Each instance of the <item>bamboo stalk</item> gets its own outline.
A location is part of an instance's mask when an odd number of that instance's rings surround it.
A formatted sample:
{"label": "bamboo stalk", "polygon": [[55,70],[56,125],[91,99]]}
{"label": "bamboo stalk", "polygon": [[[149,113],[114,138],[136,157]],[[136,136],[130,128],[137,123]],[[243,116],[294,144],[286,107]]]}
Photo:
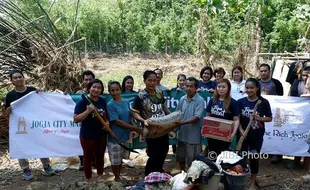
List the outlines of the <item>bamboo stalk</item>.
{"label": "bamboo stalk", "polygon": [[[16,68],[25,72],[37,82],[41,84],[46,90],[59,88],[64,91],[68,91],[67,89],[77,90],[79,82],[77,79],[80,74],[82,64],[77,63],[72,56],[72,49],[68,46],[77,42],[80,40],[72,42],[68,45],[68,44],[72,37],[76,32],[77,25],[75,25],[71,35],[66,41],[63,40],[63,36],[59,33],[52,20],[43,8],[38,0],[37,3],[42,16],[34,19],[30,19],[27,14],[20,9],[12,0],[4,0],[0,2],[0,12],[2,13],[0,16],[0,60],[1,76],[3,80],[7,79],[7,75],[10,68]],[[51,8],[56,1],[50,3],[49,12]],[[77,18],[78,10],[76,10],[75,21]]]}
{"label": "bamboo stalk", "polygon": [[[241,150],[243,142],[247,136],[248,133],[254,121],[254,117],[252,115],[251,117],[247,127],[246,126],[246,130],[244,132],[243,136],[241,136],[238,142],[236,149],[237,152]],[[253,114],[256,114],[256,110],[257,110],[259,104],[261,104],[261,100],[258,100],[255,105],[253,110]]]}
{"label": "bamboo stalk", "polygon": [[23,39],[18,41],[10,46],[4,50],[0,52],[0,54],[4,53],[5,52],[13,47],[17,44],[23,41],[29,37],[36,34],[37,33],[34,33],[29,36],[25,38],[23,38]]}
{"label": "bamboo stalk", "polygon": [[0,39],[1,41],[4,37],[5,38],[10,35],[24,28],[30,24],[31,24],[37,20],[38,20],[45,17],[46,16],[41,16],[37,18],[33,20],[32,20],[29,22],[20,27],[15,30],[14,30],[6,35],[1,37]]}
{"label": "bamboo stalk", "polygon": [[282,57],[278,59],[287,59],[298,60],[302,59],[300,60],[310,60],[310,57]]}
{"label": "bamboo stalk", "polygon": [[[129,151],[137,153],[139,153],[131,148],[127,147],[119,141],[119,140],[108,124],[107,122],[103,120],[103,119],[99,113],[96,107],[95,108],[94,113],[99,120],[103,125],[105,130],[107,130],[111,136],[115,139],[116,142],[126,150]],[[82,98],[83,98],[89,103],[87,104],[92,104],[91,100],[84,94],[83,93]]]}
{"label": "bamboo stalk", "polygon": [[83,37],[77,40],[66,44],[62,46],[51,51],[49,52],[57,51],[55,50],[63,49],[63,48],[73,44],[80,41],[85,40],[87,39],[84,37]]}
{"label": "bamboo stalk", "polygon": [[284,55],[292,55],[293,56],[304,55],[304,53],[292,53],[286,52],[288,53],[259,53],[257,54],[261,56],[268,55],[276,55],[274,56],[279,55],[281,55],[279,56]]}

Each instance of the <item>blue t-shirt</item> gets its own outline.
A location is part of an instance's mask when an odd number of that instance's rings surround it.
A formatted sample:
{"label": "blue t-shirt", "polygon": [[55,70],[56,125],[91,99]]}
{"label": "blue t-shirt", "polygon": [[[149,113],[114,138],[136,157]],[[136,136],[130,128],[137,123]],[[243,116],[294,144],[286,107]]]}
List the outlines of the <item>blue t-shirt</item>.
{"label": "blue t-shirt", "polygon": [[207,91],[212,88],[213,89],[217,88],[216,87],[216,83],[215,82],[210,80],[210,81],[206,83],[201,80],[199,81],[198,82],[198,88],[202,91]]}
{"label": "blue t-shirt", "polygon": [[204,99],[197,93],[191,98],[190,98],[186,95],[182,96],[176,110],[178,110],[182,111],[183,115],[183,121],[184,121],[190,118],[195,117],[199,118],[199,120],[193,123],[187,124],[180,126],[180,130],[178,134],[178,139],[183,142],[185,142],[191,144],[200,144],[201,142],[201,126],[203,121],[204,105]]}
{"label": "blue t-shirt", "polygon": [[[117,137],[121,142],[125,142],[129,140],[130,129],[122,127],[114,123],[113,121],[117,120],[121,120],[124,122],[129,124],[130,122],[130,112],[129,101],[124,99],[123,98],[121,103],[114,101],[116,100],[111,99],[108,103],[107,105],[109,118],[111,122],[111,124],[110,122],[111,128]],[[108,137],[108,141],[111,142],[115,143],[116,142],[114,138],[109,134]]]}
{"label": "blue t-shirt", "polygon": [[213,81],[215,84],[216,86],[217,84],[217,80],[215,78]]}
{"label": "blue t-shirt", "polygon": [[234,115],[235,116],[239,116],[240,114],[237,101],[234,99],[232,97],[230,103],[229,108],[229,112],[225,111],[224,101],[220,100],[217,100],[217,101],[213,103],[213,99],[210,100],[207,107],[207,113],[210,113],[211,118],[212,117],[221,118],[219,119],[233,120]]}
{"label": "blue t-shirt", "polygon": [[[82,123],[80,130],[80,136],[86,139],[91,140],[95,140],[100,139],[100,137],[107,134],[107,133],[103,128],[103,124],[99,121],[94,113],[90,113]],[[106,106],[107,108],[106,102],[102,97],[98,97],[100,98],[96,101],[91,100],[93,105],[97,108],[98,111],[101,116],[104,116],[104,112],[106,112]],[[88,102],[82,98],[81,99],[75,106],[74,114],[80,114],[84,112],[87,108]]]}
{"label": "blue t-shirt", "polygon": [[181,93],[185,95],[186,93],[186,88],[182,89],[181,89],[177,87],[176,88],[172,88],[171,91],[172,92],[177,93]]}
{"label": "blue t-shirt", "polygon": [[[250,116],[253,114],[253,110],[255,105],[258,100],[257,100],[253,102],[249,101],[247,97],[245,97],[243,98],[238,100],[239,107],[240,111],[240,123],[243,129],[245,130],[250,120]],[[272,114],[270,105],[268,101],[268,100],[265,99],[261,97],[259,99],[262,101],[260,105],[259,105],[257,109],[257,112],[262,118],[263,116],[268,117],[272,117]],[[258,125],[258,129],[254,129],[251,127],[249,132],[249,136],[258,138],[262,138],[264,134],[265,130],[265,126],[264,122],[257,121],[253,122],[254,125]],[[251,134],[254,132],[258,132],[260,134],[251,136]]]}

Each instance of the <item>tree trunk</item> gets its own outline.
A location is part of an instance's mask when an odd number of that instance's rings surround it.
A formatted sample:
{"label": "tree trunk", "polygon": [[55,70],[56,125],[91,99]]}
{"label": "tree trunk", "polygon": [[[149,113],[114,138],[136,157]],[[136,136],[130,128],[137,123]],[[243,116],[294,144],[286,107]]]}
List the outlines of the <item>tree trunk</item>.
{"label": "tree trunk", "polygon": [[208,46],[207,37],[207,30],[209,22],[209,18],[207,14],[207,13],[200,9],[199,12],[199,16],[200,18],[198,27],[196,35],[196,53],[203,58],[205,65],[211,66],[209,65],[211,65],[210,56],[211,56],[210,53]]}
{"label": "tree trunk", "polygon": [[99,43],[99,49],[102,54],[102,50],[101,39],[101,26],[100,24],[98,29]]}
{"label": "tree trunk", "polygon": [[262,6],[260,3],[258,6],[258,20],[256,26],[256,45],[254,59],[254,65],[256,70],[254,71],[257,71],[259,67],[259,54],[261,49],[262,39]]}

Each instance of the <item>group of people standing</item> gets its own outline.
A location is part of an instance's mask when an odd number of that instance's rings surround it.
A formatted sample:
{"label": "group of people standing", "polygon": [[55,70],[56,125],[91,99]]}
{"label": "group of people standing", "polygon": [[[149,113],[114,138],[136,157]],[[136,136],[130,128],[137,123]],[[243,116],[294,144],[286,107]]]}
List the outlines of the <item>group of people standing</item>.
{"label": "group of people standing", "polygon": [[77,92],[88,96],[91,104],[83,97],[76,105],[74,113],[74,121],[77,123],[81,123],[80,140],[83,151],[83,156],[80,156],[80,164],[81,162],[80,170],[84,170],[85,175],[88,181],[92,181],[92,166],[94,165],[97,169],[98,178],[102,178],[103,170],[103,160],[106,147],[108,147],[108,151],[113,173],[115,176],[115,181],[122,181],[120,176],[122,160],[124,158],[129,158],[129,152],[123,149],[107,131],[103,126],[100,120],[94,113],[95,109],[96,109],[104,121],[108,123],[120,142],[125,143],[129,140],[129,135],[130,131],[134,131],[142,135],[142,129],[130,123],[131,115],[129,102],[121,97],[121,93],[133,92],[133,86],[134,82],[132,76],[126,76],[121,84],[117,81],[110,81],[108,85],[108,91],[113,98],[107,103],[102,96],[104,90],[104,86],[101,80],[95,78],[94,73],[88,70],[83,72],[83,90]]}
{"label": "group of people standing", "polygon": [[[182,91],[186,94],[180,99],[176,110],[181,110],[184,116],[183,120],[179,123],[178,142],[176,147],[176,158],[181,170],[185,170],[201,151],[201,128],[204,116],[204,99],[198,94],[205,91],[213,94],[213,98],[208,103],[206,110],[208,116],[229,120],[233,120],[233,131],[230,139],[242,136],[252,116],[255,120],[242,146],[242,151],[254,150],[259,154],[261,149],[265,130],[264,123],[273,121],[269,101],[263,98],[262,94],[283,96],[283,85],[277,80],[271,77],[269,64],[263,64],[259,66],[260,79],[250,78],[244,80],[243,69],[239,66],[234,67],[231,72],[232,80],[225,79],[226,72],[222,67],[214,70],[208,66],[201,69],[200,75],[201,81],[193,77],[187,77],[183,74],[177,75],[177,87],[170,90]],[[83,151],[81,158],[81,170],[83,170],[88,181],[92,181],[92,165],[96,166],[99,179],[103,176],[103,156],[107,146],[113,172],[116,181],[121,181],[121,164],[123,158],[128,158],[129,153],[121,147],[109,133],[104,129],[99,117],[94,113],[95,109],[99,112],[100,116],[111,128],[121,142],[126,143],[129,139],[129,134],[132,130],[142,135],[142,128],[136,126],[130,122],[131,118],[137,119],[144,127],[149,125],[147,119],[154,117],[162,117],[170,113],[162,92],[169,89],[161,84],[163,73],[161,69],[144,71],[143,77],[145,88],[138,92],[131,106],[127,100],[121,97],[121,93],[133,92],[134,78],[127,75],[121,83],[112,80],[108,84],[108,91],[113,98],[107,103],[102,97],[104,86],[101,80],[95,78],[94,72],[84,70],[83,77],[83,88],[77,93],[86,95],[90,100],[90,104],[84,97],[77,103],[74,112],[74,122],[81,123],[80,136],[80,141]],[[163,168],[164,162],[169,149],[169,138],[167,134],[158,138],[146,139],[148,160],[145,169],[145,177],[152,172],[165,172]],[[10,103],[37,89],[25,86],[23,73],[14,69],[9,75],[15,88],[7,94],[6,100],[7,116],[11,113]],[[310,73],[310,67],[304,67],[300,78],[292,85],[291,96],[298,96],[304,93],[306,81]],[[219,156],[221,151],[229,150],[230,143],[208,138],[208,150],[216,152]],[[254,158],[250,160],[251,173],[251,188],[255,188],[255,182],[259,167],[259,160]],[[19,161],[24,173],[24,177],[27,181],[32,178],[28,164],[23,161]],[[44,166],[45,174],[50,175],[56,174],[51,168],[47,159],[41,159]],[[255,105],[258,101],[262,101],[254,114],[253,110]],[[294,163],[301,161],[296,158]],[[211,80],[213,75],[215,79]]]}
{"label": "group of people standing", "polygon": [[[206,110],[208,116],[229,120],[233,121],[232,133],[230,137],[231,141],[236,136],[240,137],[244,135],[244,131],[248,125],[252,116],[255,121],[251,128],[249,133],[244,142],[241,151],[247,151],[254,150],[259,154],[262,146],[264,131],[264,123],[272,121],[272,115],[270,106],[268,101],[261,96],[261,80],[251,78],[244,80],[242,68],[238,66],[232,69],[232,81],[224,78],[226,73],[223,68],[219,68],[214,71],[211,67],[207,66],[201,70],[200,74],[201,80],[194,79],[192,92],[190,86],[191,77],[186,80],[186,95],[181,98],[178,105],[177,110],[181,110],[184,114],[184,121],[190,120],[189,124],[181,123],[178,138],[177,152],[176,157],[180,164],[182,170],[186,169],[185,160],[188,168],[195,157],[201,150],[201,127],[203,119],[204,103],[204,99],[197,93],[206,91],[213,94],[213,98],[208,102]],[[227,142],[214,139],[208,138],[208,142],[207,151],[213,151],[218,155],[223,151],[229,150],[230,142]],[[250,187],[255,189],[255,182],[259,167],[259,159],[250,159],[251,174],[251,182]],[[259,100],[263,103],[259,105],[256,113],[253,112],[254,106]],[[216,80],[211,80],[213,75]]]}

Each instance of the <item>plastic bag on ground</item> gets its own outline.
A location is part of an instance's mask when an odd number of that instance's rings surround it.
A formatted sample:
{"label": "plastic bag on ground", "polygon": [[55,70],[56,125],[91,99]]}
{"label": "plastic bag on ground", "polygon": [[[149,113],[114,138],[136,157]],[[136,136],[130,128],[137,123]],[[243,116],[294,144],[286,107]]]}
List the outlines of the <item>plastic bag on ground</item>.
{"label": "plastic bag on ground", "polygon": [[182,173],[180,173],[173,177],[170,183],[172,186],[172,190],[179,190],[189,188],[187,187],[192,186],[185,183],[184,184],[184,180],[187,174],[186,172],[182,171]]}

